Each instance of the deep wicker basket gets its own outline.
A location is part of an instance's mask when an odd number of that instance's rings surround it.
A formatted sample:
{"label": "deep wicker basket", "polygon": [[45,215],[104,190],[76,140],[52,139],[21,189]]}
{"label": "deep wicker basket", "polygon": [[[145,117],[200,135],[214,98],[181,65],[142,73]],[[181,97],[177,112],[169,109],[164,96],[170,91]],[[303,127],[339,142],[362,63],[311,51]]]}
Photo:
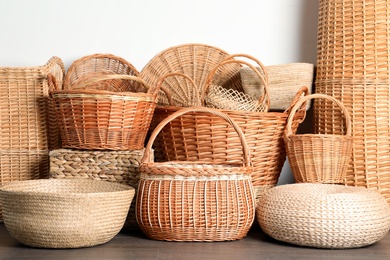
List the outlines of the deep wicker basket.
{"label": "deep wicker basket", "polygon": [[[115,79],[120,79],[138,83],[146,88],[136,89],[131,92],[117,92],[89,89],[63,90],[53,91],[51,94],[57,114],[58,124],[60,128],[63,148],[88,149],[131,150],[138,150],[144,148],[144,144],[157,101],[157,88],[148,86],[141,78],[127,75],[105,75],[98,78],[90,80],[84,82],[85,86],[98,82]],[[136,87],[132,83],[131,88]]]}
{"label": "deep wicker basket", "polygon": [[[345,179],[347,170],[352,153],[353,141],[351,134],[351,123],[349,114],[342,103],[330,96],[321,94],[313,94],[304,97],[299,100],[292,109],[287,122],[284,138],[288,158],[291,169],[296,182],[308,182],[331,183],[342,184]],[[344,121],[339,123],[344,125],[345,132],[344,135],[332,134],[293,134],[291,126],[296,110],[301,107],[302,103],[311,99],[323,99],[332,101],[338,106],[342,113]]]}
{"label": "deep wicker basket", "polygon": [[362,247],[376,243],[387,235],[390,228],[390,208],[386,201],[378,192],[362,187],[350,187],[341,185],[327,184],[301,183],[277,186],[265,192],[260,199],[256,216],[262,230],[271,237],[277,240],[301,246],[321,248],[353,248]]}
{"label": "deep wicker basket", "polygon": [[[140,182],[137,193],[137,206],[136,213],[138,223],[145,234],[152,239],[172,241],[217,241],[236,240],[245,237],[253,222],[255,209],[255,196],[250,175],[252,169],[250,161],[249,149],[244,136],[238,125],[226,115],[214,109],[198,107],[200,108],[185,108],[164,119],[154,130],[147,145],[140,169],[141,173]],[[166,123],[189,112],[200,112],[218,117],[230,124],[238,134],[242,147],[243,158],[238,162],[218,164],[220,163],[199,160],[190,162],[180,161],[155,162],[150,158],[151,147],[157,135]]]}
{"label": "deep wicker basket", "polygon": [[121,229],[125,221],[135,190],[132,186],[93,180],[70,180],[42,179],[7,183],[0,188],[0,198],[3,205],[3,215],[5,225],[11,236],[21,243],[32,247],[55,248],[70,248],[89,247],[105,243],[112,239]]}

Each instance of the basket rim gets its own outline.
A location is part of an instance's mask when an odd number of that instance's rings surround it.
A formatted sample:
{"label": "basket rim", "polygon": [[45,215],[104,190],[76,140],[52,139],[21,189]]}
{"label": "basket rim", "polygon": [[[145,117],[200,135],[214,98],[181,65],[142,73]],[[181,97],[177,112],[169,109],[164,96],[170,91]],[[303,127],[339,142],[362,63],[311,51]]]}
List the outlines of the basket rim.
{"label": "basket rim", "polygon": [[57,90],[52,92],[51,91],[51,96],[56,99],[59,98],[101,98],[117,100],[140,100],[144,99],[147,101],[151,101],[157,103],[157,95],[149,93],[131,92],[116,92],[101,90]]}

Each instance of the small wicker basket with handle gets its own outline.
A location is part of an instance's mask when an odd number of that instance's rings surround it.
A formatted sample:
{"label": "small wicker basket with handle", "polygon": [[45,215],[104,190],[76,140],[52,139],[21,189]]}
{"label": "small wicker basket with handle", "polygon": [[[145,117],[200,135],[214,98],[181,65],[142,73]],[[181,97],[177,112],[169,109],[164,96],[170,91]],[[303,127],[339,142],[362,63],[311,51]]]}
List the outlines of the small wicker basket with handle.
{"label": "small wicker basket with handle", "polygon": [[[162,121],[154,130],[145,149],[144,155],[140,169],[141,173],[137,196],[137,206],[136,213],[138,224],[146,235],[152,239],[172,241],[220,241],[241,239],[247,234],[254,220],[255,204],[255,196],[250,175],[252,170],[248,144],[240,128],[229,116],[214,109],[201,107],[192,107],[179,110]],[[166,124],[176,118],[190,112],[202,112],[222,118],[232,125],[239,136],[242,145],[243,159],[240,163],[234,162],[220,163],[200,160],[196,161],[178,161],[154,162],[151,158],[151,147],[157,135]]]}
{"label": "small wicker basket with handle", "polygon": [[[288,159],[295,179],[297,183],[304,182],[336,183],[340,184],[343,183],[350,159],[352,153],[353,139],[351,135],[351,123],[349,114],[341,102],[330,96],[322,94],[313,94],[304,97],[298,101],[292,109],[287,122],[284,138]],[[302,103],[315,98],[319,98],[331,101],[338,105],[343,115],[345,122],[345,135],[329,134],[293,134],[291,126],[296,110],[301,107]]]}

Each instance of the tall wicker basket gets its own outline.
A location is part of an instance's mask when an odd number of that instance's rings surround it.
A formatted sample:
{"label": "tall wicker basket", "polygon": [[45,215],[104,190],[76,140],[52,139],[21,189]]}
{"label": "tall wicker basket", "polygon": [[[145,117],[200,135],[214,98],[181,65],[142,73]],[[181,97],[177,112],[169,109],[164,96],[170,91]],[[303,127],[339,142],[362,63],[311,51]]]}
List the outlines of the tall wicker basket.
{"label": "tall wicker basket", "polygon": [[[352,134],[354,142],[350,164],[346,175],[345,184],[350,185],[367,187],[378,191],[390,201],[390,157],[389,153],[390,139],[390,66],[389,60],[390,28],[388,21],[390,16],[390,6],[386,0],[368,1],[346,0],[338,1],[320,0],[319,17],[316,92],[332,96],[342,102],[351,116]],[[337,123],[343,119],[337,107],[327,102],[315,100],[314,106],[315,132],[341,134],[345,130]]]}
{"label": "tall wicker basket", "polygon": [[[184,108],[164,119],[154,130],[145,149],[145,152],[140,169],[141,173],[137,196],[137,207],[136,214],[138,223],[145,234],[152,239],[174,241],[216,241],[235,240],[243,238],[249,230],[254,219],[255,205],[255,197],[250,175],[252,169],[249,153],[249,148],[244,135],[238,125],[226,115],[214,109],[200,107],[196,108]],[[182,114],[200,112],[210,115],[210,113],[224,120],[233,127],[241,142],[243,156],[239,162],[226,162],[220,163],[200,160],[194,161],[179,161],[157,162],[152,161],[150,154],[152,145],[157,135],[165,125]]]}

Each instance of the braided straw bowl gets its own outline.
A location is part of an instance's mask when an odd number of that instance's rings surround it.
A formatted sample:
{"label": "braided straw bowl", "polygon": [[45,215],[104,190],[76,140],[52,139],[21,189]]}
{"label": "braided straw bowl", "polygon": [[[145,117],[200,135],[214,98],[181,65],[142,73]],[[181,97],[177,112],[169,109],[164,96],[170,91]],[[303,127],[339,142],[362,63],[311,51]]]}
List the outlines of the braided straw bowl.
{"label": "braided straw bowl", "polygon": [[60,180],[56,179],[42,179],[40,180],[16,181],[5,184],[0,189],[0,198],[3,205],[3,215],[5,225],[11,236],[21,243],[32,247],[55,248],[70,248],[89,247],[105,243],[112,239],[123,227],[135,190],[132,186],[102,181],[73,179]]}

